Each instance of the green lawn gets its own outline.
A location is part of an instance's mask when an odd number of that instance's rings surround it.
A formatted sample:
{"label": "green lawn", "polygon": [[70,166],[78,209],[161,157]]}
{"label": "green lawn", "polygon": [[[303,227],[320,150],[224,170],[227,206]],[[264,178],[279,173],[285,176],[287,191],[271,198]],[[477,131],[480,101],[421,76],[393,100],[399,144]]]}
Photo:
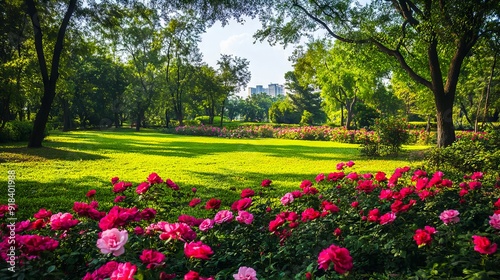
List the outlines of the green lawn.
{"label": "green lawn", "polygon": [[[85,193],[90,189],[97,189],[98,199],[104,201],[112,201],[110,178],[117,176],[121,179],[136,184],[141,182],[152,172],[157,172],[163,179],[170,178],[182,188],[198,188],[201,198],[215,197],[222,198],[225,205],[230,204],[239,195],[239,191],[244,188],[258,188],[262,179],[271,179],[277,190],[276,195],[298,188],[302,180],[308,179],[313,181],[317,174],[334,172],[337,162],[352,160],[356,163],[354,170],[359,173],[382,171],[390,174],[395,168],[407,165],[416,166],[420,163],[408,160],[408,154],[392,159],[370,159],[360,156],[357,145],[328,142],[272,139],[227,139],[170,135],[153,131],[111,130],[107,131],[81,131],[65,133],[53,132],[44,143],[44,149],[27,149],[25,143],[0,145],[1,187],[0,197],[4,198],[0,204],[7,204],[7,170],[16,170],[16,202],[21,208],[17,218],[25,218],[42,207],[55,211],[70,211],[74,201],[85,201]],[[405,147],[411,150],[423,149],[427,147]]]}

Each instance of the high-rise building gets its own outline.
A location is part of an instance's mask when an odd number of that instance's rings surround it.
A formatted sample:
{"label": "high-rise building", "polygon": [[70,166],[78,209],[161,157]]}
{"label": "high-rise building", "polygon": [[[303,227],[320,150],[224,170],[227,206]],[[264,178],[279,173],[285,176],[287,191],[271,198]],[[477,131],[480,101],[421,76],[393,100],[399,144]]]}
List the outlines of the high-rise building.
{"label": "high-rise building", "polygon": [[273,97],[276,97],[280,95],[284,95],[285,94],[285,90],[283,85],[276,84],[272,83],[268,84],[268,88],[264,88],[263,85],[256,85],[256,87],[248,87],[248,96],[250,96],[254,94],[265,93]]}

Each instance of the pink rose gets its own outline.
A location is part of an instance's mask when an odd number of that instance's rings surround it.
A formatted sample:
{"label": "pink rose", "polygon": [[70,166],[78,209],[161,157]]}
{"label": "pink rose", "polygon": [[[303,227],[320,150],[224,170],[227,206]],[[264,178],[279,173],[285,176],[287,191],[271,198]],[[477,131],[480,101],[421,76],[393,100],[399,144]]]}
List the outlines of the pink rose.
{"label": "pink rose", "polygon": [[204,219],[200,225],[199,224],[199,229],[203,232],[205,232],[214,227],[214,221],[211,219]]}
{"label": "pink rose", "polygon": [[151,184],[158,184],[163,183],[163,181],[161,177],[156,173],[152,172],[154,173],[152,173],[148,176],[147,181]]}
{"label": "pink rose", "polygon": [[482,254],[492,254],[496,252],[497,248],[497,244],[495,243],[491,244],[490,240],[486,237],[478,236],[474,235],[476,236],[472,236],[474,245],[474,250]]}
{"label": "pink rose", "polygon": [[66,230],[74,226],[79,222],[78,220],[74,220],[72,215],[69,213],[64,213],[59,212],[58,214],[55,214],[51,216],[50,221],[52,230]]}
{"label": "pink rose", "polygon": [[124,253],[125,249],[124,246],[128,240],[128,233],[125,229],[121,231],[115,228],[111,228],[113,229],[106,230],[101,233],[101,237],[97,241],[97,246],[103,254],[107,254],[111,253],[115,256],[118,256]]}
{"label": "pink rose", "polygon": [[390,223],[391,223],[396,219],[396,215],[394,213],[390,212],[387,213],[383,215],[379,218],[380,225],[384,225]]}
{"label": "pink rose", "polygon": [[230,222],[233,218],[233,214],[231,211],[227,210],[222,210],[218,212],[217,212],[214,218],[214,222],[217,224],[221,224],[225,222]]}
{"label": "pink rose", "polygon": [[136,193],[140,195],[141,194],[143,194],[147,192],[151,186],[151,183],[149,182],[144,182],[140,184],[139,184],[136,189]]}
{"label": "pink rose", "polygon": [[250,213],[246,211],[239,211],[237,216],[236,219],[238,222],[246,224],[250,224],[253,222],[254,216]]}
{"label": "pink rose", "polygon": [[129,262],[125,263],[119,263],[117,268],[111,275],[110,279],[113,280],[134,280],[134,276],[137,270],[137,267]]}
{"label": "pink rose", "polygon": [[318,183],[325,180],[325,176],[322,172],[321,174],[318,174],[315,179],[316,182]]}
{"label": "pink rose", "polygon": [[352,257],[350,256],[350,252],[345,248],[340,247],[335,245],[331,245],[330,247],[320,252],[318,259],[319,268],[324,270],[328,270],[331,263],[333,263],[335,271],[340,274],[343,274],[352,269],[353,267]]}
{"label": "pink rose", "polygon": [[238,273],[233,275],[233,278],[236,280],[258,280],[258,278],[256,276],[256,271],[252,268],[243,266],[239,268]]}
{"label": "pink rose", "polygon": [[249,188],[245,189],[243,189],[240,196],[242,198],[251,197],[255,195],[255,191]]}
{"label": "pink rose", "polygon": [[164,232],[159,235],[161,240],[166,240],[170,238],[185,241],[194,240],[197,236],[195,232],[192,230],[190,226],[184,223],[175,223],[171,224],[167,223],[163,223],[162,226],[161,230]]}
{"label": "pink rose", "polygon": [[285,206],[289,204],[294,201],[294,195],[293,197],[292,193],[286,193],[280,200],[282,204],[283,205]]}
{"label": "pink rose", "polygon": [[459,212],[456,210],[446,210],[442,212],[439,217],[443,222],[446,226],[447,225],[451,223],[458,223],[460,220],[458,216],[459,216]]}
{"label": "pink rose", "polygon": [[493,228],[500,230],[500,214],[493,214],[493,216],[488,217],[490,218],[489,223]]}
{"label": "pink rose", "polygon": [[214,254],[213,253],[212,249],[201,241],[197,241],[199,242],[195,242],[185,243],[184,247],[184,251],[185,255],[189,258],[195,258],[208,260],[210,255]]}
{"label": "pink rose", "polygon": [[158,251],[151,249],[145,249],[139,257],[143,264],[147,265],[147,269],[151,269],[162,265],[162,264],[165,259],[165,255],[162,253]]}
{"label": "pink rose", "polygon": [[[52,216],[52,212],[49,210],[44,209],[46,208],[41,208],[38,212],[34,214],[34,217],[37,219],[43,219],[50,218]],[[500,199],[499,200],[500,202]]]}

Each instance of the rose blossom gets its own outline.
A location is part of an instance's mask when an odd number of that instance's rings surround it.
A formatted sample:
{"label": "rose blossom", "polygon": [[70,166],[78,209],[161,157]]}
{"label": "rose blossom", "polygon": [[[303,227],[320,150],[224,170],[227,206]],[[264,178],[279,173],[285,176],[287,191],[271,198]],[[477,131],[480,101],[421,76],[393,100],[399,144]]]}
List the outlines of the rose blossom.
{"label": "rose blossom", "polygon": [[200,225],[199,224],[199,229],[203,232],[205,232],[214,227],[214,221],[211,219],[204,219]]}
{"label": "rose blossom", "polygon": [[249,188],[245,189],[244,188],[241,192],[241,193],[240,197],[243,198],[250,197],[255,195],[255,191]]}
{"label": "rose blossom", "polygon": [[196,232],[193,231],[190,226],[184,223],[175,223],[169,224],[171,223],[164,223],[163,222],[160,229],[164,232],[159,235],[161,240],[166,240],[170,238],[179,240],[186,241],[194,240],[197,237]]}
{"label": "rose blossom", "polygon": [[384,225],[390,223],[391,223],[396,219],[396,215],[394,213],[390,212],[387,213],[383,215],[379,218],[380,225]]}
{"label": "rose blossom", "polygon": [[419,247],[421,247],[429,244],[433,241],[432,240],[431,236],[437,232],[434,227],[426,226],[425,225],[424,229],[417,229],[413,237]]}
{"label": "rose blossom", "polygon": [[51,226],[52,230],[66,230],[74,226],[79,222],[78,220],[74,220],[72,215],[69,213],[64,213],[59,212],[59,213],[52,215],[50,219]]}
{"label": "rose blossom", "polygon": [[489,223],[493,228],[498,229],[500,230],[500,214],[493,214],[493,216],[488,217],[490,218]]}
{"label": "rose blossom", "polygon": [[221,200],[213,198],[211,198],[211,199],[207,201],[205,208],[208,209],[219,209],[221,204]]}
{"label": "rose blossom", "polygon": [[196,242],[184,243],[184,251],[185,255],[189,258],[195,258],[208,260],[210,255],[214,254],[213,253],[212,249],[201,241]]}
{"label": "rose blossom", "polygon": [[87,197],[90,198],[94,197],[96,193],[96,190],[92,189],[93,190],[89,190],[86,194]]}
{"label": "rose blossom", "polygon": [[345,248],[340,247],[335,245],[331,245],[330,247],[321,251],[318,257],[318,263],[320,268],[326,271],[329,267],[332,262],[334,265],[334,269],[337,273],[342,274],[346,273],[346,272],[351,270],[353,267],[352,257],[350,256],[350,252]]}
{"label": "rose blossom", "polygon": [[243,198],[234,202],[231,207],[231,210],[236,211],[241,211],[246,209],[250,207],[252,203],[252,198],[248,198]]}
{"label": "rose blossom", "polygon": [[145,249],[139,257],[142,262],[142,263],[147,265],[147,269],[151,269],[160,266],[165,259],[165,255],[162,253],[158,251],[151,249]]}
{"label": "rose blossom", "polygon": [[156,173],[152,172],[154,173],[152,173],[148,176],[147,181],[151,184],[158,184],[163,183],[163,181],[161,177]]}
{"label": "rose blossom", "polygon": [[325,176],[324,173],[321,173],[317,175],[315,179],[316,182],[318,183],[325,180]]}
{"label": "rose blossom", "polygon": [[101,237],[97,241],[97,246],[103,254],[113,253],[114,256],[119,256],[125,252],[124,246],[128,240],[128,233],[125,229],[121,231],[115,228],[111,228],[113,229],[106,230],[102,232]]}
{"label": "rose blossom", "polygon": [[227,210],[222,210],[218,212],[217,212],[214,218],[214,222],[218,224],[221,224],[225,222],[229,222],[232,221],[233,217],[233,213],[231,211]]}
{"label": "rose blossom", "polygon": [[447,225],[451,223],[458,223],[460,220],[458,216],[459,216],[459,212],[456,210],[446,210],[442,212],[439,217],[443,222],[446,226]]}
{"label": "rose blossom", "polygon": [[246,224],[250,224],[253,222],[254,216],[250,213],[246,211],[239,211],[237,216],[236,219],[238,222]]}
{"label": "rose blossom", "polygon": [[294,196],[290,193],[286,193],[280,200],[282,204],[283,205],[285,206],[289,204],[294,201]]}
{"label": "rose blossom", "polygon": [[491,244],[490,240],[488,238],[481,236],[474,235],[473,237],[472,235],[474,246],[474,250],[482,254],[492,254],[496,252],[497,248],[497,244],[495,243]]}
{"label": "rose blossom", "polygon": [[113,280],[134,280],[134,276],[137,270],[137,267],[129,262],[125,263],[119,263],[117,268],[111,275],[110,279]]}
{"label": "rose blossom", "polygon": [[189,203],[189,207],[194,207],[200,203],[201,203],[201,199],[199,198],[193,198]]}
{"label": "rose blossom", "polygon": [[266,179],[262,181],[261,186],[264,187],[269,187],[271,185],[272,181],[268,179]]}
{"label": "rose blossom", "polygon": [[139,184],[136,189],[136,193],[140,195],[141,194],[143,194],[147,192],[151,186],[151,183],[149,182],[144,182],[140,184]]}
{"label": "rose blossom", "polygon": [[[34,217],[37,219],[43,219],[50,218],[52,216],[52,212],[49,210],[44,209],[46,208],[41,208],[38,212],[34,214]],[[500,199],[499,200],[500,202]]]}
{"label": "rose blossom", "polygon": [[236,280],[258,280],[258,278],[256,276],[256,272],[253,268],[249,267],[241,266],[243,267],[240,267],[237,274],[233,274],[233,278]]}

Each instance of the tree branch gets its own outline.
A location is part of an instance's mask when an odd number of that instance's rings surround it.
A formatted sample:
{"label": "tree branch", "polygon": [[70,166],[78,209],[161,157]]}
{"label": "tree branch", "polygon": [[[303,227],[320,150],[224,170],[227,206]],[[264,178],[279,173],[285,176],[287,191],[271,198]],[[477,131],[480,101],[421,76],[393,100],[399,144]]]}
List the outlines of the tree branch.
{"label": "tree branch", "polygon": [[329,34],[337,40],[349,43],[369,43],[369,40],[365,39],[355,40],[343,37],[337,34],[322,20],[312,14],[306,9],[295,1],[294,1],[293,5],[303,11],[306,15],[325,28]]}

